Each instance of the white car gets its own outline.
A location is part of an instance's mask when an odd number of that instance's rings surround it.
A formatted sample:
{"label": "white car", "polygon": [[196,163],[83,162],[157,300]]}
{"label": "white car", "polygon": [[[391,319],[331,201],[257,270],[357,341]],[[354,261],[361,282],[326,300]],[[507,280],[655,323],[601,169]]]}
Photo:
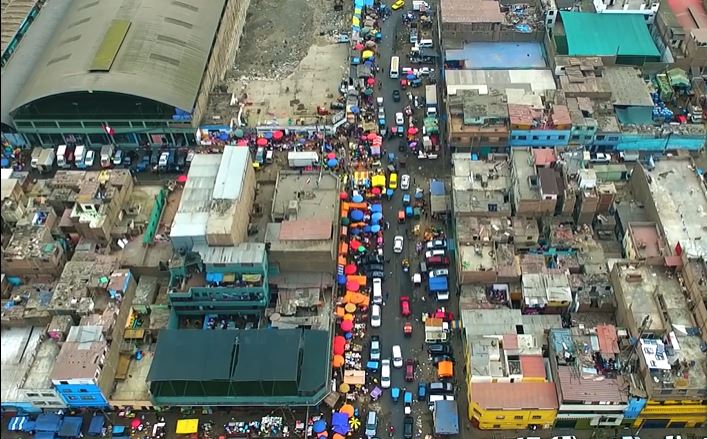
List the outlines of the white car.
{"label": "white car", "polygon": [[556,436],[551,439],[576,439],[576,436]]}
{"label": "white car", "polygon": [[375,328],[377,328],[381,326],[382,322],[382,318],[381,309],[380,305],[376,304],[374,304],[371,308],[371,326]]}
{"label": "white car", "polygon": [[391,372],[390,359],[384,359],[381,363],[381,388],[389,388],[391,385]]}
{"label": "white car", "polygon": [[433,278],[434,277],[448,276],[449,274],[449,270],[447,269],[434,269],[436,270],[432,270],[429,274],[429,277]]}
{"label": "white car", "polygon": [[397,112],[395,115],[395,120],[397,125],[401,126],[404,125],[404,117],[402,112]]}
{"label": "white car", "polygon": [[428,250],[425,254],[425,258],[430,258],[436,256],[446,256],[446,250],[440,249],[436,249],[434,250]]}
{"label": "white car", "polygon": [[95,151],[89,149],[86,153],[84,160],[84,164],[86,168],[91,168],[94,166],[95,158]]}
{"label": "white car", "polygon": [[398,254],[402,253],[403,250],[404,240],[403,236],[400,235],[396,235],[394,239],[394,248],[393,246],[394,253]]}
{"label": "white car", "polygon": [[383,107],[384,102],[383,97],[377,97],[377,104],[379,108]]}
{"label": "white car", "polygon": [[373,281],[372,295],[372,299],[373,303],[379,305],[383,303],[382,284],[382,279],[378,278],[374,278]]}
{"label": "white car", "polygon": [[382,106],[378,108],[378,118],[381,119],[385,119],[385,111],[383,107]]}
{"label": "white car", "polygon": [[447,248],[447,244],[446,240],[440,239],[435,239],[437,240],[432,240],[427,242],[426,245],[426,249],[430,250],[437,249],[445,249]]}
{"label": "white car", "polygon": [[602,153],[596,153],[591,156],[591,162],[600,163],[607,163],[611,162],[611,156],[610,154]]}
{"label": "white car", "polygon": [[410,176],[407,174],[403,174],[400,181],[400,188],[403,190],[408,190],[410,186]]}
{"label": "white car", "polygon": [[403,366],[403,360],[402,353],[400,345],[395,345],[392,347],[393,367],[398,368],[402,368]]}
{"label": "white car", "polygon": [[428,67],[422,67],[420,68],[415,70],[415,74],[416,74],[419,76],[428,76],[435,71],[432,69]]}

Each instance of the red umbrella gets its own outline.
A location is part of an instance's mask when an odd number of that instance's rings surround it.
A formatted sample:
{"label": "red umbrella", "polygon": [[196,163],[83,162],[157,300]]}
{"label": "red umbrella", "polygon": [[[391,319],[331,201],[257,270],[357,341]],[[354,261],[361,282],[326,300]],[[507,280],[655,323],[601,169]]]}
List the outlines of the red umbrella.
{"label": "red umbrella", "polygon": [[377,136],[377,134],[372,132],[368,134],[367,139],[370,140],[374,140]]}
{"label": "red umbrella", "polygon": [[354,264],[347,264],[344,269],[344,273],[348,275],[352,275],[356,273],[357,269],[356,265]]}
{"label": "red umbrella", "polygon": [[268,142],[268,140],[262,137],[257,139],[256,144],[259,146],[266,146]]}
{"label": "red umbrella", "polygon": [[367,80],[367,84],[370,85],[375,85],[375,79],[371,77],[370,76]]}
{"label": "red umbrella", "polygon": [[338,345],[345,346],[346,342],[346,341],[345,337],[341,336],[335,336],[334,339],[334,345],[336,346]]}
{"label": "red umbrella", "polygon": [[415,135],[418,131],[419,130],[415,127],[410,127],[408,130],[408,134],[413,135]]}
{"label": "red umbrella", "polygon": [[275,131],[273,134],[273,138],[276,140],[282,139],[282,138],[284,135],[285,134],[281,131]]}
{"label": "red umbrella", "polygon": [[375,187],[371,189],[371,193],[375,195],[380,195],[381,193],[381,189],[379,187]]}
{"label": "red umbrella", "polygon": [[340,200],[346,200],[348,198],[348,194],[345,192],[341,192],[339,195]]}
{"label": "red umbrella", "polygon": [[245,139],[241,139],[237,141],[237,146],[248,146],[248,141]]}
{"label": "red umbrella", "polygon": [[362,50],[364,47],[365,46],[361,43],[357,43],[354,47],[354,50]]}
{"label": "red umbrella", "polygon": [[349,247],[353,249],[357,249],[362,246],[361,242],[358,241],[354,239],[349,243]]}
{"label": "red umbrella", "polygon": [[331,152],[327,154],[327,159],[336,159],[336,153],[332,152]]}
{"label": "red umbrella", "polygon": [[358,282],[351,280],[346,283],[346,286],[347,290],[353,291],[355,292],[359,290],[360,286]]}
{"label": "red umbrella", "polygon": [[132,429],[136,429],[142,425],[142,421],[139,419],[138,418],[134,418],[131,422],[131,424],[130,424]]}
{"label": "red umbrella", "polygon": [[333,353],[336,355],[343,355],[345,351],[345,345],[336,345],[336,343],[333,347]]}
{"label": "red umbrella", "polygon": [[353,321],[349,320],[343,320],[340,326],[342,331],[346,332],[350,332],[353,328]]}
{"label": "red umbrella", "polygon": [[177,177],[176,182],[180,184],[182,184],[186,183],[187,179],[187,175],[181,175]]}

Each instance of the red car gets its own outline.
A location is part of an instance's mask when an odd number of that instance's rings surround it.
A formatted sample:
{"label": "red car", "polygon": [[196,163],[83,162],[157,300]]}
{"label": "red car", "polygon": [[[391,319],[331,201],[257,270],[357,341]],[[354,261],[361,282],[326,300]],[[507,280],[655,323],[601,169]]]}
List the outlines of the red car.
{"label": "red car", "polygon": [[429,258],[427,258],[427,265],[431,267],[442,266],[446,267],[447,265],[448,267],[450,262],[448,257],[446,256],[433,256]]}
{"label": "red car", "polygon": [[439,309],[434,312],[435,313],[430,313],[430,316],[434,318],[439,318],[446,322],[450,322],[454,320],[454,314],[450,312],[443,309]]}
{"label": "red car", "polygon": [[411,315],[410,303],[410,299],[409,296],[401,296],[400,299],[400,310],[401,314],[403,317],[407,317]]}
{"label": "red car", "polygon": [[406,382],[410,382],[414,381],[414,376],[415,364],[413,359],[407,359],[405,365],[405,380]]}

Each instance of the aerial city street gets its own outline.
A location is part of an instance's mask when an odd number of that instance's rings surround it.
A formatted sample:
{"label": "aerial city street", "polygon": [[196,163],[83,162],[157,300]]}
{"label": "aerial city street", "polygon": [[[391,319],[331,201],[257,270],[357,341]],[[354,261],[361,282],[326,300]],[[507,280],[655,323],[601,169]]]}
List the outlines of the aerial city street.
{"label": "aerial city street", "polygon": [[707,436],[707,0],[2,0],[1,326],[2,438],[219,439],[223,438],[382,439],[699,439]]}

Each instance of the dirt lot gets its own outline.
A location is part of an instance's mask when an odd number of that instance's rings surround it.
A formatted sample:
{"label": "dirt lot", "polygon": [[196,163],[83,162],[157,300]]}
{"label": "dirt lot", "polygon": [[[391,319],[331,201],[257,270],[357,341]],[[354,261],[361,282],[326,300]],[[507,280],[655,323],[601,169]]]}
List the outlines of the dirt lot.
{"label": "dirt lot", "polygon": [[337,94],[337,89],[346,67],[347,44],[333,44],[333,35],[346,31],[348,22],[345,18],[350,15],[350,1],[344,1],[344,11],[333,11],[333,1],[323,0],[251,0],[244,32],[234,71],[229,76],[229,91],[239,96],[243,93],[247,94],[248,110],[246,114],[250,126],[275,121],[286,123],[291,118],[315,115],[317,105],[328,104]]}

